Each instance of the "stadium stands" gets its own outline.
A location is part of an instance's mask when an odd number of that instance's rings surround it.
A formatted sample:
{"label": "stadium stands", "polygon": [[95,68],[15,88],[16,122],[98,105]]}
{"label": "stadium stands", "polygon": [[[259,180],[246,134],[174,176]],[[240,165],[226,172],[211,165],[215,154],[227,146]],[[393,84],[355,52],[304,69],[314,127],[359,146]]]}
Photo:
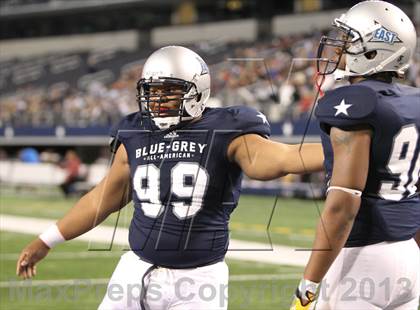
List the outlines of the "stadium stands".
{"label": "stadium stands", "polygon": [[[48,56],[22,60],[12,60],[0,62],[0,127],[6,126],[19,127],[23,124],[36,127],[59,125],[81,127],[102,125],[109,126],[117,121],[120,117],[137,109],[135,98],[135,85],[141,70],[141,63],[150,50],[128,52],[109,50],[98,52]],[[254,106],[266,114],[272,122],[299,119],[311,109],[314,95],[313,78],[315,71],[313,59],[320,33],[316,31],[307,35],[290,35],[256,43],[229,43],[219,47],[218,51],[196,48],[209,61],[213,77],[212,86],[215,105],[233,105],[242,104]],[[420,86],[420,79],[418,74],[420,61],[418,56],[416,64],[409,74],[409,83]],[[326,83],[326,88],[333,86]]]}
{"label": "stadium stands", "polygon": [[[22,125],[43,126],[65,125],[70,126],[109,125],[121,116],[137,109],[135,101],[135,83],[140,73],[142,60],[149,52],[133,52],[104,51],[87,54],[55,55],[20,61],[9,61],[0,63],[1,88],[3,95],[0,100],[1,113],[0,118],[0,126],[11,125],[16,128]],[[248,43],[227,44],[215,52],[200,51],[209,62],[213,73],[213,94],[220,105],[246,104],[255,105],[275,120],[280,120],[280,115],[286,112],[270,113],[270,107],[279,105],[279,85],[286,83],[292,57],[297,56],[303,58],[313,57],[315,42],[312,36],[295,36],[281,38],[266,42],[261,42],[255,46]],[[311,91],[312,61],[296,67],[304,75],[296,98],[305,98]],[[298,101],[296,111],[288,114],[295,115],[305,111],[309,108]],[[37,114],[43,115],[40,120]],[[296,80],[293,75],[292,83]]]}

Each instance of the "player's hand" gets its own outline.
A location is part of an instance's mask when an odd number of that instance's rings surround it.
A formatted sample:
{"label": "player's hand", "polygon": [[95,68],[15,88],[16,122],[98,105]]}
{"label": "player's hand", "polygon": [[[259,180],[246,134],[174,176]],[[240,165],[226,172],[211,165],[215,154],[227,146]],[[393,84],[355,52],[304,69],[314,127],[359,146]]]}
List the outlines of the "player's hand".
{"label": "player's hand", "polygon": [[314,294],[314,298],[311,300],[304,299],[306,300],[304,300],[300,298],[295,295],[294,298],[294,299],[290,308],[290,310],[312,310],[314,309],[316,296]]}
{"label": "player's hand", "polygon": [[313,310],[315,307],[315,303],[317,296],[317,291],[319,284],[303,279],[296,290],[295,294],[290,310]]}
{"label": "player's hand", "polygon": [[16,275],[24,278],[25,279],[31,278],[36,275],[36,264],[47,255],[50,249],[43,241],[37,238],[24,248],[21,253],[17,262],[16,271]]}

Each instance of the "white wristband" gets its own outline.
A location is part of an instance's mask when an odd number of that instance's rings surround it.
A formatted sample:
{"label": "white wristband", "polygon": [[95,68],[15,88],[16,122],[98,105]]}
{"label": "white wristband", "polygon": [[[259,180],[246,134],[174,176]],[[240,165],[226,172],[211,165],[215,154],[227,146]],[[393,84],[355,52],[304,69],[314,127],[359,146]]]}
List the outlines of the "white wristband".
{"label": "white wristband", "polygon": [[354,195],[358,197],[361,197],[362,195],[362,191],[357,190],[343,187],[337,186],[329,186],[326,192],[328,194],[329,191],[334,190],[338,190]]}
{"label": "white wristband", "polygon": [[54,246],[63,242],[66,241],[56,225],[52,225],[40,235],[39,234],[39,238],[50,248],[53,248]]}
{"label": "white wristband", "polygon": [[[316,296],[318,288],[320,284],[306,279],[302,279],[299,284],[298,289],[301,295],[300,298],[305,300],[307,301],[308,300],[312,302],[314,297]],[[314,296],[308,296],[307,292],[309,292]]]}

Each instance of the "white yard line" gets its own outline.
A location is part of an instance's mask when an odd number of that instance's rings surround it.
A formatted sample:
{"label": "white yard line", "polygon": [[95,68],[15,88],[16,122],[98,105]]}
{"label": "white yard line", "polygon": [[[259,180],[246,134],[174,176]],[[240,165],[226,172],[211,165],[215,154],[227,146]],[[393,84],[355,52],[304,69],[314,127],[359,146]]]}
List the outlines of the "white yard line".
{"label": "white yard line", "polygon": [[[229,248],[226,258],[248,261],[273,264],[297,266],[305,266],[309,258],[310,251],[297,251],[291,247],[276,245],[272,247],[268,244],[230,239]],[[128,248],[128,229],[118,227],[115,231],[114,227],[100,225],[83,235],[76,238],[76,240],[89,242],[89,249],[99,249],[98,245],[91,245],[97,243],[103,243],[101,249],[105,249],[111,246],[111,241],[113,238],[113,245],[119,246],[116,248]],[[35,235],[39,234],[55,222],[54,220],[0,214],[0,230],[5,231]]]}
{"label": "white yard line", "polygon": [[109,278],[101,278],[97,279],[70,279],[48,280],[36,280],[16,281],[10,280],[12,281],[4,281],[0,282],[0,288],[13,288],[17,287],[22,288],[28,287],[49,286],[84,286],[101,285],[105,285],[109,282]]}
{"label": "white yard line", "polygon": [[[22,288],[28,287],[49,286],[84,286],[84,287],[96,285],[105,285],[109,283],[109,278],[97,278],[95,279],[68,279],[48,280],[44,280],[8,281],[4,281],[0,282],[0,288],[13,288],[17,287]],[[298,279],[303,275],[296,273],[288,273],[284,274],[255,274],[233,275],[229,277],[229,282],[263,281],[288,280]]]}
{"label": "white yard line", "polygon": [[[119,257],[125,252],[121,251],[97,251],[75,252],[62,252],[52,251],[48,256],[48,260],[63,260],[77,258],[110,258]],[[0,253],[0,260],[6,261],[9,260],[15,261],[19,257],[20,253]]]}

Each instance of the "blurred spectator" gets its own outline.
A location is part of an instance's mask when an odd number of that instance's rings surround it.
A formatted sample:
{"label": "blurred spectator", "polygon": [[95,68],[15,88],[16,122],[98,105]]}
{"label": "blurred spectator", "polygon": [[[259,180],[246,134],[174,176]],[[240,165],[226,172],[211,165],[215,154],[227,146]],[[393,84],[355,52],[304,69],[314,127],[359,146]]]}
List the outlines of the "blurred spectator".
{"label": "blurred spectator", "polygon": [[52,149],[46,149],[40,153],[40,158],[41,162],[46,163],[51,163],[55,164],[59,163],[60,159],[60,155]]}
{"label": "blurred spectator", "polygon": [[111,155],[111,151],[110,147],[106,146],[108,147],[102,147],[99,152],[99,154],[94,163],[95,164],[109,165],[110,163]]}
{"label": "blurred spectator", "polygon": [[75,192],[74,183],[78,182],[83,180],[84,178],[81,174],[81,161],[79,157],[76,152],[72,150],[68,150],[65,155],[64,160],[58,165],[66,171],[66,177],[64,182],[60,186],[65,196],[68,197]]}
{"label": "blurred spectator", "polygon": [[8,159],[8,155],[6,151],[5,150],[0,148],[0,160],[6,160]]}
{"label": "blurred spectator", "polygon": [[38,151],[35,149],[30,147],[22,149],[19,153],[19,158],[22,162],[27,163],[35,164],[40,162],[39,155]]}
{"label": "blurred spectator", "polygon": [[179,4],[178,4],[171,17],[172,23],[173,24],[190,24],[195,23],[198,19],[198,13],[194,2],[189,0],[184,0]]}

